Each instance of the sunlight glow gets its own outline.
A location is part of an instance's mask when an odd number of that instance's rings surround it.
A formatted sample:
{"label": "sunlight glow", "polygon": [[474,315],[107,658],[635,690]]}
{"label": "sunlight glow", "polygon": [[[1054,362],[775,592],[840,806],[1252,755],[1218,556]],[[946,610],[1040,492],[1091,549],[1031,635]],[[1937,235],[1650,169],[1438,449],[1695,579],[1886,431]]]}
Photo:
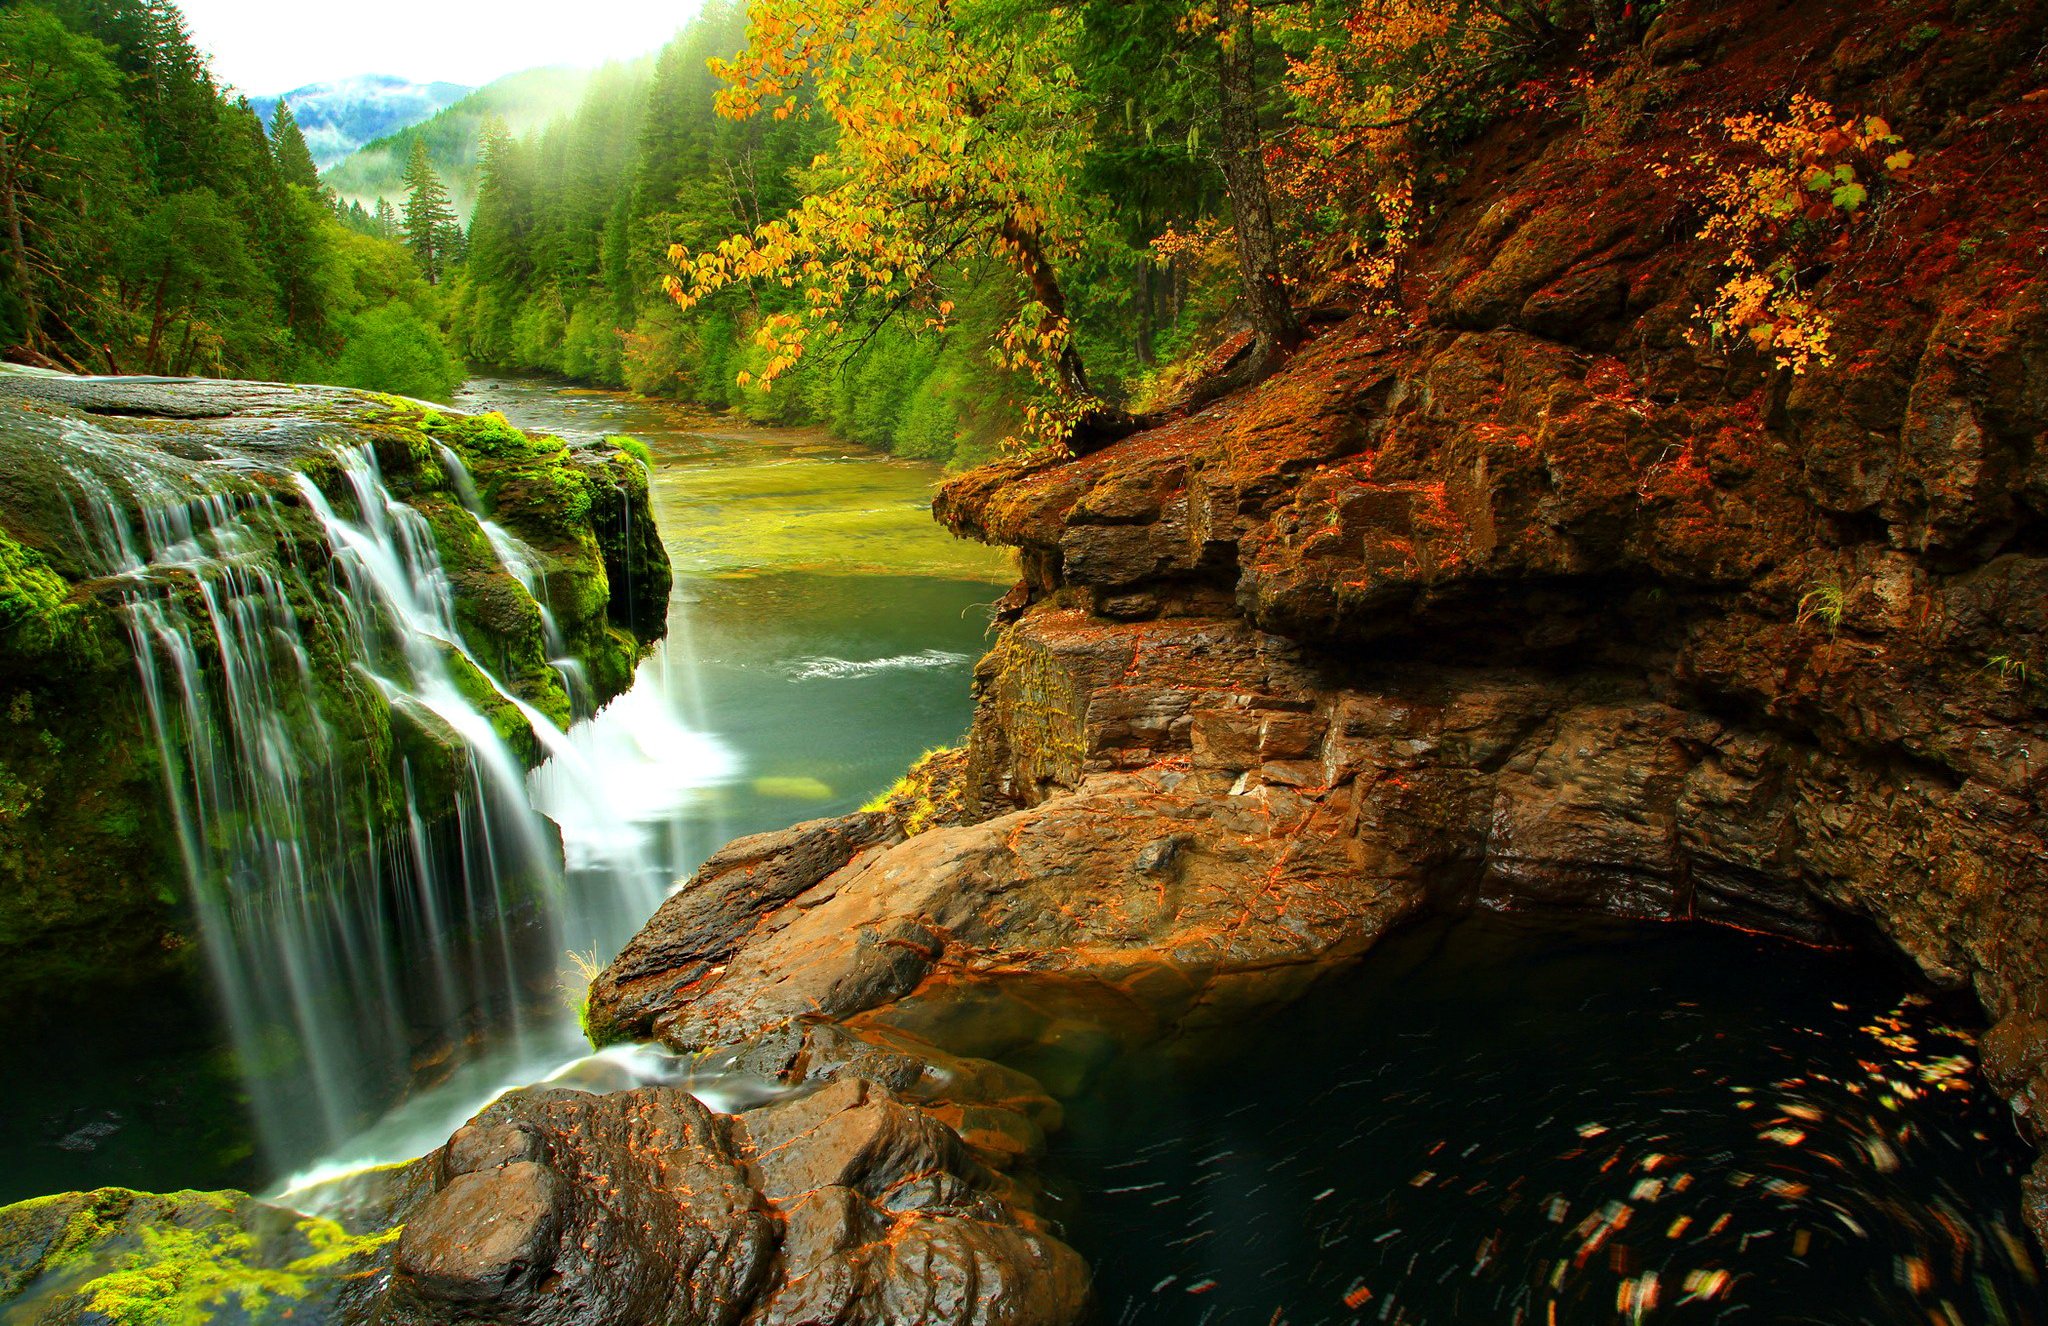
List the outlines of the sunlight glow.
{"label": "sunlight glow", "polygon": [[478,86],[518,70],[547,65],[583,66],[653,53],[697,11],[697,0],[597,0],[569,7],[546,0],[499,0],[491,4],[420,0],[360,0],[348,5],[279,6],[255,0],[186,0],[182,6],[198,47],[212,56],[216,77],[250,95],[275,95],[312,83],[368,74],[390,74],[421,81],[446,81]]}

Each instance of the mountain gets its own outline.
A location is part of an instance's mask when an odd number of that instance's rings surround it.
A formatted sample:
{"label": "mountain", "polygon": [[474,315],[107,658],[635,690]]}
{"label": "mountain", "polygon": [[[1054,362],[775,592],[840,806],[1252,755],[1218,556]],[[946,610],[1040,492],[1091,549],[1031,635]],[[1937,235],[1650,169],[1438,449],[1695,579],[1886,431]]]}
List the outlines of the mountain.
{"label": "mountain", "polygon": [[373,140],[338,164],[324,171],[323,180],[343,197],[372,206],[380,196],[398,204],[404,196],[403,171],[416,137],[426,140],[430,160],[448,184],[457,213],[466,219],[475,202],[475,170],[483,127],[494,118],[502,121],[515,136],[527,134],[574,110],[601,70],[548,67],[514,73],[470,92],[430,116]]}
{"label": "mountain", "polygon": [[276,96],[250,98],[251,104],[267,125],[279,100],[288,101],[318,166],[324,169],[347,158],[364,144],[423,120],[473,91],[465,85],[442,82],[422,84],[387,75],[366,75],[343,80],[310,84]]}

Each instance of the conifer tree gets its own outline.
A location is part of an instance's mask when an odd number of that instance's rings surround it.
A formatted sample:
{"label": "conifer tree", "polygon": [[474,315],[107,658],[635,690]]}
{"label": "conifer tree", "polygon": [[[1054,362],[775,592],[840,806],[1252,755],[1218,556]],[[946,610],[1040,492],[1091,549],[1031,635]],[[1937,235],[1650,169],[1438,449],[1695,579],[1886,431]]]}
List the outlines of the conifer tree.
{"label": "conifer tree", "polygon": [[286,101],[280,99],[274,111],[270,131],[273,155],[284,183],[301,187],[317,195],[321,188],[317,169],[305,139]]}
{"label": "conifer tree", "polygon": [[372,222],[373,228],[372,233],[377,237],[387,239],[397,238],[399,233],[399,221],[395,210],[389,200],[380,196],[376,202]]}
{"label": "conifer tree", "polygon": [[415,139],[405,174],[408,196],[403,215],[405,242],[413,253],[421,273],[430,284],[438,284],[452,258],[450,232],[456,229],[456,222],[447,191],[431,164],[424,139]]}

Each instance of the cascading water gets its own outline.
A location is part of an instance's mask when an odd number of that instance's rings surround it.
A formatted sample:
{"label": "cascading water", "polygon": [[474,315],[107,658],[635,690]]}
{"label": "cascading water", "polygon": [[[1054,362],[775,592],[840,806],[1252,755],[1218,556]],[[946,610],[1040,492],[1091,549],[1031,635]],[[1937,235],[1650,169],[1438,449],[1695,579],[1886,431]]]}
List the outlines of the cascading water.
{"label": "cascading water", "polygon": [[[609,954],[658,903],[663,882],[602,796],[580,749],[545,715],[496,678],[462,634],[453,584],[429,520],[388,488],[369,447],[327,452],[312,463],[189,461],[84,427],[71,431],[75,519],[107,576],[117,579],[200,931],[269,1163],[288,1168],[336,1148],[405,1090],[423,1056],[456,1067],[486,1039],[501,1060],[547,1063],[570,1056],[581,1040],[553,984],[555,960],[571,949]],[[547,606],[541,556],[489,521],[459,455],[442,453],[446,477],[510,578],[532,596],[557,666],[569,652]],[[566,877],[554,827],[533,807],[525,763],[507,742],[508,714],[524,722],[550,758],[549,801],[564,817],[572,869]],[[371,707],[387,711],[396,760],[367,749],[385,727],[364,721]],[[565,668],[576,711],[586,713],[587,689]]]}

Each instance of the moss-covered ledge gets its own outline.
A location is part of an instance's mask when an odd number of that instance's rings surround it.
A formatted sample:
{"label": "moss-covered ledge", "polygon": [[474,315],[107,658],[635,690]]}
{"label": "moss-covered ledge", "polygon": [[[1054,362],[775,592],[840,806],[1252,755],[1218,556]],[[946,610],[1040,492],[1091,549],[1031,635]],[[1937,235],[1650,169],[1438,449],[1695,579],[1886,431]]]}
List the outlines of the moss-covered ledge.
{"label": "moss-covered ledge", "polygon": [[[461,775],[464,757],[452,734],[432,716],[398,710],[347,661],[322,583],[333,549],[298,485],[305,475],[345,514],[354,506],[342,458],[367,446],[390,493],[426,518],[452,586],[458,623],[472,652],[519,700],[563,727],[622,692],[664,625],[670,570],[649,509],[645,466],[623,446],[526,435],[495,416],[467,416],[392,397],[326,388],[232,382],[76,378],[0,368],[0,974],[0,1000],[90,982],[154,978],[194,954],[183,871],[122,604],[133,583],[109,574],[105,531],[94,528],[94,477],[136,468],[267,507],[276,515],[263,558],[284,572],[322,714],[342,747],[341,764],[362,795],[361,817],[378,821],[402,811],[404,775],[431,782]],[[525,715],[451,650],[453,680],[529,766],[544,754]],[[523,550],[532,594],[499,556],[472,506]],[[573,698],[560,661],[577,663]],[[467,483],[445,463],[451,452],[470,476]],[[197,592],[169,574],[171,592]],[[143,522],[129,509],[132,538]]]}

